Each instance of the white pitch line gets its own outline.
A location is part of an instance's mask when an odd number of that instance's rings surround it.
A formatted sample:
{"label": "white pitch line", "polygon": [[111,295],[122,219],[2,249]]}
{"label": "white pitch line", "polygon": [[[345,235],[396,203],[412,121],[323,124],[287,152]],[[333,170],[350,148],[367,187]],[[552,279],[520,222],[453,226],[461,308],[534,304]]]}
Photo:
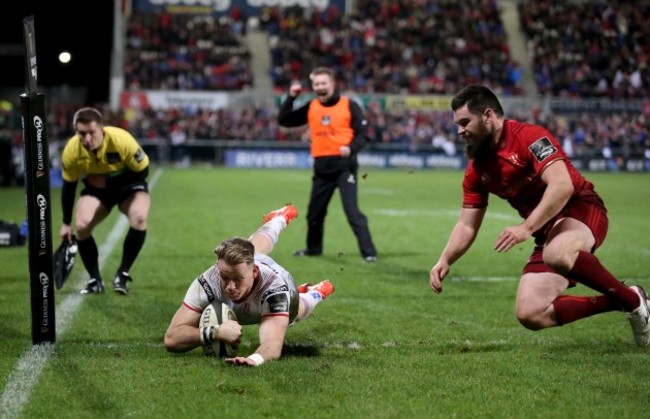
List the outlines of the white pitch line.
{"label": "white pitch line", "polygon": [[394,194],[393,190],[388,189],[384,188],[371,188],[365,187],[362,189],[362,193],[367,194],[383,195],[388,196],[393,196]]}
{"label": "white pitch line", "polygon": [[[411,210],[397,209],[383,208],[374,210],[374,212],[384,215],[399,217],[421,216],[448,217],[458,218],[461,209],[455,210]],[[487,211],[485,217],[506,221],[521,221],[521,218],[516,215],[498,212]]]}
{"label": "white pitch line", "polygon": [[[56,348],[56,344],[47,344],[33,345],[25,351],[19,360],[15,370],[10,374],[0,400],[0,414],[3,419],[17,418],[28,401],[33,388],[38,381],[45,365]],[[78,292],[69,295],[57,307],[55,313],[58,337],[62,336],[68,329],[77,310],[84,299]],[[100,270],[128,226],[128,220],[126,216],[121,214],[106,240],[99,250],[100,255],[99,262]],[[149,190],[153,188],[162,174],[162,169],[158,168],[149,183]]]}
{"label": "white pitch line", "polygon": [[453,282],[514,282],[519,280],[519,277],[507,276],[496,276],[492,277],[474,276],[468,277],[454,277],[448,278]]}

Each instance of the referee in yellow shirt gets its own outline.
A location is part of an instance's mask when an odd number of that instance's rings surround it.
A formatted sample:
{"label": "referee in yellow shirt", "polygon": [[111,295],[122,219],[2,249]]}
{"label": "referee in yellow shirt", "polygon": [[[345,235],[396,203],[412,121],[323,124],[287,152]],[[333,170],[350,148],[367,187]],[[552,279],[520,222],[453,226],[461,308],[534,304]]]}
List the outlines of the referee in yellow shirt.
{"label": "referee in yellow shirt", "polygon": [[[95,108],[85,107],[76,112],[73,119],[73,125],[76,133],[66,144],[61,156],[63,184],[61,200],[62,204],[63,222],[59,234],[62,239],[71,241],[75,233],[78,246],[78,252],[89,275],[89,281],[80,294],[103,293],[104,287],[99,268],[99,252],[92,234],[94,228],[106,218],[114,206],[128,217],[130,228],[124,240],[122,258],[113,281],[114,292],[123,295],[128,295],[128,282],[133,281],[128,272],[144,244],[150,207],[150,199],[147,182],[149,158],[132,135],[122,128],[104,125],[101,112]],[[74,232],[72,226],[73,211],[77,186],[79,179],[84,184],[76,205]]]}

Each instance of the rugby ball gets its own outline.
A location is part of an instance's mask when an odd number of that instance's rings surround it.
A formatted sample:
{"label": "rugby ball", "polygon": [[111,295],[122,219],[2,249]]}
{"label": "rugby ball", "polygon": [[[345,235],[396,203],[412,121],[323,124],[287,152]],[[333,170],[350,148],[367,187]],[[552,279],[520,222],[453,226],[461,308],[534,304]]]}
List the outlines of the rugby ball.
{"label": "rugby ball", "polygon": [[[200,318],[199,328],[221,325],[225,320],[237,320],[235,313],[228,305],[217,301],[215,301],[208,305],[204,310]],[[236,356],[238,348],[232,345],[217,339],[212,343],[201,346],[204,352],[207,356],[217,356],[222,358],[227,357],[232,357]]]}

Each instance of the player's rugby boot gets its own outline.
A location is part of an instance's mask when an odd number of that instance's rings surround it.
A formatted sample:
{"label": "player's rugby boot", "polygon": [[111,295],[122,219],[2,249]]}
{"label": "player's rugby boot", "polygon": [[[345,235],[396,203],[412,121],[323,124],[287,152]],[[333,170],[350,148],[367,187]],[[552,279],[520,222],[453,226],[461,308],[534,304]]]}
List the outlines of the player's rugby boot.
{"label": "player's rugby boot", "polygon": [[334,291],[334,287],[332,283],[328,280],[324,280],[319,283],[315,285],[308,283],[303,284],[298,287],[298,293],[304,293],[312,291],[315,291],[319,293],[322,299],[328,298]]}
{"label": "player's rugby boot", "polygon": [[133,280],[127,272],[118,272],[115,277],[113,282],[114,290],[117,294],[128,295],[128,282]]}
{"label": "player's rugby boot", "polygon": [[102,280],[97,278],[91,278],[88,282],[85,288],[80,291],[80,294],[84,295],[87,294],[100,294],[104,292],[104,286]]}
{"label": "player's rugby boot", "polygon": [[279,209],[270,212],[264,216],[263,221],[265,223],[269,221],[273,218],[277,216],[283,216],[288,226],[290,222],[298,216],[298,211],[296,207],[291,204],[288,204],[283,207]]}
{"label": "player's rugby boot", "polygon": [[650,312],[649,308],[650,302],[647,298],[645,290],[639,286],[631,286],[630,288],[638,294],[641,301],[640,305],[634,310],[626,314],[632,327],[636,343],[640,346],[645,346],[650,344]]}

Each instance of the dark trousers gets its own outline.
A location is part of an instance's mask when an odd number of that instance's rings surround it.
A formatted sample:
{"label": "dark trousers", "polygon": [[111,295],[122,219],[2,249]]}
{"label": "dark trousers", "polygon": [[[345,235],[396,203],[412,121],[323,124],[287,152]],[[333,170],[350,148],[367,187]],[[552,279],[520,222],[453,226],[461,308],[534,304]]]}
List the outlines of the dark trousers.
{"label": "dark trousers", "polygon": [[324,174],[314,173],[312,177],[312,186],[307,215],[308,230],[307,235],[307,249],[310,253],[319,254],[323,251],[324,224],[328,206],[337,186],[342,200],[344,212],[351,227],[357,239],[359,248],[362,256],[378,256],[370,234],[367,217],[358,209],[357,188],[357,177],[355,171],[343,170],[334,173]]}

